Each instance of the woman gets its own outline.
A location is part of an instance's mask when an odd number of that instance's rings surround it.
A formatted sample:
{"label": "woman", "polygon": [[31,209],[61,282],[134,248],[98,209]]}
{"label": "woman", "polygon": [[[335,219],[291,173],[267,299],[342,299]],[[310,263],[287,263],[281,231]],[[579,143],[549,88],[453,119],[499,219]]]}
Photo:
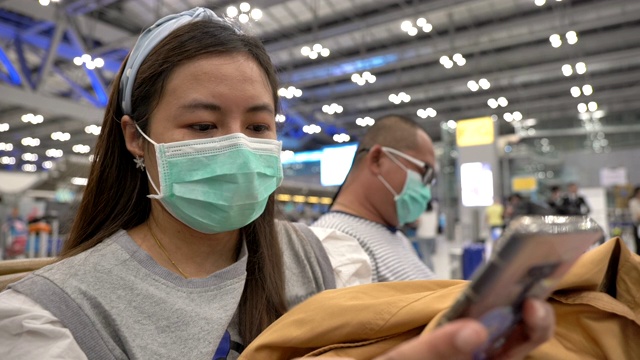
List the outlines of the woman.
{"label": "woman", "polygon": [[[169,359],[235,359],[244,346],[296,302],[331,285],[323,279],[320,256],[287,226],[274,222],[274,191],[283,179],[274,119],[278,105],[276,73],[262,45],[206,9],[199,8],[162,19],[142,34],[114,82],[87,187],[61,261],[17,283],[0,296],[0,353],[10,352],[12,358],[43,358],[42,354],[73,359],[115,359],[138,358]],[[477,346],[486,338],[486,331],[476,323],[463,322],[394,350],[424,355],[424,351],[443,343],[438,336],[448,339],[451,344],[444,356],[462,351],[455,344],[461,326],[468,330],[462,347]],[[549,308],[533,302],[528,313],[531,340],[519,348],[524,352],[549,336],[553,317]]]}

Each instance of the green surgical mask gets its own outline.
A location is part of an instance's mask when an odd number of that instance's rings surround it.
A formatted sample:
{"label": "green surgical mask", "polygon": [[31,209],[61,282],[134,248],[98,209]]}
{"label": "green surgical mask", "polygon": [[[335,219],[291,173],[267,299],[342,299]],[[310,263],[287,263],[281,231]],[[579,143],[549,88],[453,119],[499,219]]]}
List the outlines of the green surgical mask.
{"label": "green surgical mask", "polygon": [[160,183],[159,189],[149,176],[150,183],[159,195],[147,195],[151,198],[159,199],[167,211],[186,225],[202,233],[218,233],[238,229],[252,222],[263,213],[269,197],[281,183],[283,178],[282,166],[280,160],[281,142],[274,140],[252,138],[240,133],[213,138],[157,144],[138,129],[141,134],[154,145]]}
{"label": "green surgical mask", "polygon": [[431,193],[430,186],[423,184],[421,176],[418,172],[409,169],[396,159],[384,149],[383,150],[391,159],[407,173],[407,176],[402,190],[399,194],[395,192],[389,183],[380,175],[377,175],[379,179],[394,196],[397,217],[399,226],[415,221],[425,210],[428,203],[431,199]]}

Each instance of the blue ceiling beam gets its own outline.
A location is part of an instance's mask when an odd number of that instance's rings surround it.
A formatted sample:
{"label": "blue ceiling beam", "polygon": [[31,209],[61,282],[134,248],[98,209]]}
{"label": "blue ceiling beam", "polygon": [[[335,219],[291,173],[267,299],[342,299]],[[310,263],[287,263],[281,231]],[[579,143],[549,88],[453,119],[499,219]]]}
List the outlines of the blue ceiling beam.
{"label": "blue ceiling beam", "polygon": [[2,47],[0,47],[0,63],[3,65],[7,72],[5,80],[14,85],[22,86],[22,82],[21,77],[19,72],[13,65]]}
{"label": "blue ceiling beam", "polygon": [[[19,34],[24,42],[44,50],[48,49],[51,43],[51,37],[47,35],[29,33],[24,34],[22,30],[10,25],[4,23],[0,23],[0,38],[11,41],[13,41]],[[58,47],[57,56],[59,58],[65,59],[71,62],[75,57],[83,55],[82,51],[73,45],[62,40]],[[112,58],[111,56],[106,56],[102,59],[105,61],[104,69],[116,73],[119,69],[124,58]]]}

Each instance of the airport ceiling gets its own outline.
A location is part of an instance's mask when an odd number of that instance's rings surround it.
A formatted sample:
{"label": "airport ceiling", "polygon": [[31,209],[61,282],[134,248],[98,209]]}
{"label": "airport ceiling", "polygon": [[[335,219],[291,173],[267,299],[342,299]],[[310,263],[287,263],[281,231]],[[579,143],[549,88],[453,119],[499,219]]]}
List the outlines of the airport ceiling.
{"label": "airport ceiling", "polygon": [[[297,90],[299,98],[282,90],[284,120],[281,133],[285,149],[300,151],[336,143],[333,135],[346,134],[355,142],[366,128],[366,121],[391,113],[413,116],[437,142],[454,120],[494,115],[501,135],[514,134],[523,142],[554,145],[557,150],[587,148],[595,152],[609,151],[612,146],[640,146],[640,0],[254,0],[242,5],[239,1],[213,0],[59,0],[43,6],[48,0],[0,0],[0,132],[0,160],[7,163],[9,154],[16,159],[16,164],[0,164],[6,169],[20,169],[21,164],[40,164],[61,149],[65,156],[92,150],[96,137],[87,126],[100,125],[108,87],[138,33],[161,16],[204,5],[223,15],[233,5],[247,23],[248,30],[262,38],[279,71],[282,88]],[[92,60],[79,66],[73,63],[86,53]],[[311,124],[321,127],[319,134],[305,134]],[[24,159],[23,153],[38,154],[39,162]],[[97,64],[96,58],[103,59],[104,67],[88,70]],[[56,138],[70,137],[69,142],[51,139]]]}

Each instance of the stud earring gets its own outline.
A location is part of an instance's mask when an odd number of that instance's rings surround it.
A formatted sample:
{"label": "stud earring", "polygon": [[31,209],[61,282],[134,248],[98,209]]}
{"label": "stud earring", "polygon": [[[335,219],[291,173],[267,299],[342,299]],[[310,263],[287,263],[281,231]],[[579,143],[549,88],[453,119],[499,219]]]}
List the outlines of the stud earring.
{"label": "stud earring", "polygon": [[136,167],[137,169],[141,169],[142,172],[143,170],[144,172],[145,168],[144,158],[139,156],[136,156],[134,160],[135,164],[136,162]]}

